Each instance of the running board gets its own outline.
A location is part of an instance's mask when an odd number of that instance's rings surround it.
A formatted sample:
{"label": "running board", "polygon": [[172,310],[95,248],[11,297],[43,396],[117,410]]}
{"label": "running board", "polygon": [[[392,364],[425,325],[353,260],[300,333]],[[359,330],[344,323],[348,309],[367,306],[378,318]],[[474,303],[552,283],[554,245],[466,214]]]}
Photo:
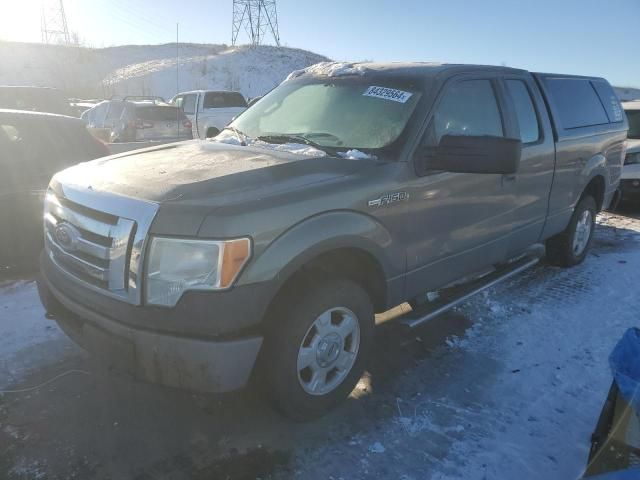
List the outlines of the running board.
{"label": "running board", "polygon": [[444,295],[405,315],[398,320],[402,324],[412,329],[417,327],[460,304],[474,295],[499,283],[535,265],[539,262],[540,258],[525,257],[484,276],[467,284],[445,289],[439,292]]}

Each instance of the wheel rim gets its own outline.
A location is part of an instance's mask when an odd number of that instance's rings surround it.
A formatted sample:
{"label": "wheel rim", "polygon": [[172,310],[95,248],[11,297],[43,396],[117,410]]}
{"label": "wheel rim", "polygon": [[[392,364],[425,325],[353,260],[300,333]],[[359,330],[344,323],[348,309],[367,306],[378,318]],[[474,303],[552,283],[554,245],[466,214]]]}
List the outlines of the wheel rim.
{"label": "wheel rim", "polygon": [[593,223],[593,218],[590,210],[584,210],[578,219],[574,235],[573,244],[573,249],[574,255],[578,256],[583,253],[589,241],[591,234]]}
{"label": "wheel rim", "polygon": [[324,395],[331,392],[341,384],[350,372],[356,360],[360,343],[360,326],[356,315],[350,310],[345,307],[337,307],[328,310],[319,315],[307,331],[300,345],[297,360],[297,373],[300,384],[305,391],[312,395]]}

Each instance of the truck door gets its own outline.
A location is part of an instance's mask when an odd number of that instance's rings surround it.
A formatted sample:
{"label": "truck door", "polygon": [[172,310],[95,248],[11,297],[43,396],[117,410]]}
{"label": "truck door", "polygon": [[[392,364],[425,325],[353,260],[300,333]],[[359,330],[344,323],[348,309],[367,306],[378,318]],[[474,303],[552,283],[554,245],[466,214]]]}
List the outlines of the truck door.
{"label": "truck door", "polygon": [[513,120],[508,122],[509,128],[508,135],[515,138],[520,138],[522,142],[522,155],[518,172],[513,175],[505,175],[503,179],[506,193],[514,207],[512,231],[509,243],[509,254],[516,254],[532,244],[538,242],[546,219],[549,195],[553,180],[555,159],[555,146],[550,121],[540,93],[531,77],[506,77],[501,83],[505,91],[507,110]]}
{"label": "truck door", "polygon": [[[410,225],[407,252],[407,296],[414,296],[423,291],[435,288],[505,260],[512,220],[513,197],[504,190],[502,174],[473,174],[436,171],[427,171],[409,182]],[[436,147],[442,135],[476,135],[505,136],[504,115],[496,94],[499,90],[498,78],[490,75],[479,77],[475,75],[449,81],[440,95],[422,140],[423,147]]]}

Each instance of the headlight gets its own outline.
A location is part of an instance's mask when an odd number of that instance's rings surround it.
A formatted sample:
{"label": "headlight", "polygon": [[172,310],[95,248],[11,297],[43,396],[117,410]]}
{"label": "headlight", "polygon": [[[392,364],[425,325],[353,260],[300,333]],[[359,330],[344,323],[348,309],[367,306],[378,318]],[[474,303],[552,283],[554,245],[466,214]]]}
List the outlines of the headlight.
{"label": "headlight", "polygon": [[242,268],[250,258],[251,244],[249,238],[221,241],[153,237],[149,249],[145,287],[146,302],[153,305],[174,306],[186,290],[222,290],[231,286]]}
{"label": "headlight", "polygon": [[638,153],[628,153],[625,158],[624,165],[640,164],[640,152],[636,152]]}

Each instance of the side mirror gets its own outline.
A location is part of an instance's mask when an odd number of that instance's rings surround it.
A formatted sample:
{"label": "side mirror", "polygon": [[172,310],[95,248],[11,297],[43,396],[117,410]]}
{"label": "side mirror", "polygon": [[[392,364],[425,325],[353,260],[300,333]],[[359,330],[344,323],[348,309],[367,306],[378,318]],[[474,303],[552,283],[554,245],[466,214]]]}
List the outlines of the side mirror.
{"label": "side mirror", "polygon": [[521,155],[522,145],[520,140],[501,137],[485,136],[463,136],[443,135],[437,147],[428,147],[420,152],[422,168],[424,170],[437,170],[460,173],[497,174],[515,174],[518,170]]}

